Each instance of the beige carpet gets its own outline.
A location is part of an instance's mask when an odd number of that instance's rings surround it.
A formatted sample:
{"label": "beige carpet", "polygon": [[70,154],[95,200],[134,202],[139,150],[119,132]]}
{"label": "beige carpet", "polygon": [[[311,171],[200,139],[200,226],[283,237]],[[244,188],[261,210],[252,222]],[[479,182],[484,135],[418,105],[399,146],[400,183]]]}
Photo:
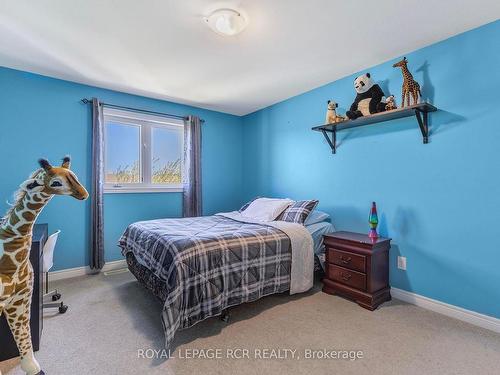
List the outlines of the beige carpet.
{"label": "beige carpet", "polygon": [[[318,282],[313,291],[299,296],[280,295],[268,297],[256,302],[234,308],[228,325],[217,318],[209,319],[187,330],[178,332],[174,344],[173,358],[163,359],[138,358],[140,349],[162,349],[163,335],[160,319],[161,306],[148,291],[141,287],[128,272],[109,276],[99,275],[60,281],[58,285],[71,309],[64,315],[46,314],[42,347],[37,356],[47,375],[72,374],[260,374],[419,374],[498,374],[500,366],[500,335],[394,300],[371,313],[346,300],[322,293]],[[306,349],[325,350],[354,350],[363,352],[363,358],[352,361],[344,359],[304,359]],[[282,359],[255,359],[256,350],[264,357],[266,349],[285,349],[296,350],[294,358]],[[185,359],[178,356],[186,356],[194,349],[220,349],[222,359]],[[0,369],[7,375],[21,374],[18,358],[0,364]],[[239,359],[226,358],[229,349],[248,349],[249,358]]]}

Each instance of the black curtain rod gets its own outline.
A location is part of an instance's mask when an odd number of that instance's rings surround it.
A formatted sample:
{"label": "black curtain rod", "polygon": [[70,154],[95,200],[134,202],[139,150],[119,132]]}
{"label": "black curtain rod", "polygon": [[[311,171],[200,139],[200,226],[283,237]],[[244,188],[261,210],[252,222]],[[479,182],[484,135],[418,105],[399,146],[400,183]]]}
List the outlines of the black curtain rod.
{"label": "black curtain rod", "polygon": [[[129,107],[111,104],[109,103],[100,102],[101,104],[102,105],[107,107],[126,110],[143,113],[161,116],[165,117],[186,120],[189,118],[186,116],[182,116],[171,114],[165,113],[146,110]],[[80,100],[83,104],[87,104],[92,103],[91,99],[84,98]],[[203,123],[206,122],[202,119],[199,121]]]}

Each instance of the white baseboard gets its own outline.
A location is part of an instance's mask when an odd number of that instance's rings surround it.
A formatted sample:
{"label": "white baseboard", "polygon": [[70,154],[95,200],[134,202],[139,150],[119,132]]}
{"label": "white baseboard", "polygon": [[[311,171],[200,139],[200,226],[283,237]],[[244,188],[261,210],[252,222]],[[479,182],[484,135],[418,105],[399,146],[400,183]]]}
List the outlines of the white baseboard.
{"label": "white baseboard", "polygon": [[89,266],[79,267],[50,272],[49,273],[49,282],[59,280],[88,275],[97,273],[102,272],[107,272],[116,270],[121,269],[125,269],[127,266],[126,259],[116,261],[106,262],[102,270],[97,272],[95,270],[91,270]]}
{"label": "white baseboard", "polygon": [[500,333],[500,319],[455,306],[413,293],[400,289],[391,287],[391,293],[392,297],[417,306],[472,324],[495,332]]}

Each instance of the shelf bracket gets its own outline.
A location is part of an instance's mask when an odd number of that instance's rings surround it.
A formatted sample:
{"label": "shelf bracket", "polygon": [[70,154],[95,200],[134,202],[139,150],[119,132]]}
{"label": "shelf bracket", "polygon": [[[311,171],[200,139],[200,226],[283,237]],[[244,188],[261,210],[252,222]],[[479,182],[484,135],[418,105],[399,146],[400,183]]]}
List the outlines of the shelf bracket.
{"label": "shelf bracket", "polygon": [[327,130],[324,129],[321,129],[321,131],[323,135],[327,141],[332,150],[332,154],[336,154],[336,130],[335,128],[332,130],[328,130],[328,132],[331,132],[332,134],[332,138],[328,137]]}
{"label": "shelf bracket", "polygon": [[423,139],[423,143],[426,144],[428,143],[429,130],[428,125],[428,113],[425,111],[421,111],[417,109],[416,108],[415,113],[422,135]]}

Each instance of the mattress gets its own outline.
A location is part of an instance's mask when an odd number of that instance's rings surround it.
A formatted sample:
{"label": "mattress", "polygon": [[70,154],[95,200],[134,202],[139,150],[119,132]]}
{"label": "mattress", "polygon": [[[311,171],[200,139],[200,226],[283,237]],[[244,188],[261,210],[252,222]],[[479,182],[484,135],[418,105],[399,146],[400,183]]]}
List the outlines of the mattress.
{"label": "mattress", "polygon": [[[169,347],[178,329],[187,328],[209,317],[220,315],[223,310],[231,306],[256,300],[266,295],[283,292],[290,289],[291,262],[292,257],[289,237],[281,230],[265,225],[239,222],[222,216],[214,216],[176,219],[165,219],[139,222],[129,225],[119,242],[122,252],[129,262],[134,260],[141,265],[137,271],[151,281],[153,275],[166,286],[164,291],[157,290],[164,301],[162,320],[164,326],[166,342],[165,348]],[[151,275],[146,276],[144,268],[150,271]]]}
{"label": "mattress", "polygon": [[[126,259],[130,270],[140,282],[153,292],[164,304],[162,319],[164,326],[167,349],[173,339],[177,329],[187,328],[208,317],[218,315],[228,307],[258,299],[263,296],[287,291],[290,287],[291,254],[290,239],[285,233],[271,226],[238,222],[225,217],[216,215],[208,217],[177,219],[163,219],[131,224],[124,233],[119,244]],[[324,252],[322,235],[333,230],[331,223],[321,222],[306,227],[313,239],[313,251],[321,260]]]}
{"label": "mattress", "polygon": [[314,244],[315,264],[315,271],[319,270],[320,268],[324,270],[325,254],[325,248],[323,242],[323,235],[336,231],[332,223],[325,222],[318,223],[306,226],[306,228],[312,236]]}

